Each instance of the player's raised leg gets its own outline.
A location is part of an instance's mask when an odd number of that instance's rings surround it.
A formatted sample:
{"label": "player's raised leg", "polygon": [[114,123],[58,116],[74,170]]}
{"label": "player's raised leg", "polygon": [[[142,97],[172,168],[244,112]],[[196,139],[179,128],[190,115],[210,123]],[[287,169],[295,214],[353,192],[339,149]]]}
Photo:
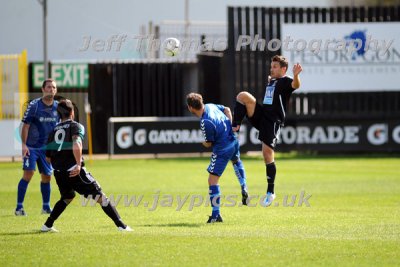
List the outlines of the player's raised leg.
{"label": "player's raised leg", "polygon": [[237,95],[234,109],[234,113],[232,126],[234,130],[234,131],[238,131],[242,121],[243,120],[245,116],[251,117],[254,115],[256,104],[256,100],[254,96],[244,90]]}
{"label": "player's raised leg", "polygon": [[267,183],[268,183],[266,195],[264,202],[264,205],[267,207],[271,205],[276,196],[275,197],[274,189],[274,185],[276,173],[276,166],[274,160],[274,150],[266,144],[262,143],[262,149],[265,165],[266,163],[266,171]]}

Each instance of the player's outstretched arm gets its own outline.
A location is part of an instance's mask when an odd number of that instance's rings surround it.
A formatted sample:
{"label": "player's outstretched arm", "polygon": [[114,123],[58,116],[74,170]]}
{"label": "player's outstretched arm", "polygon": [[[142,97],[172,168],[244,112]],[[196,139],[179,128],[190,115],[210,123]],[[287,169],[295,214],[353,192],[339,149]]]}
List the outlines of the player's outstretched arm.
{"label": "player's outstretched arm", "polygon": [[232,123],[232,115],[231,111],[229,107],[225,107],[224,112],[223,110],[224,113],[228,118]]}
{"label": "player's outstretched arm", "polygon": [[301,86],[301,83],[299,75],[300,74],[302,70],[302,66],[298,63],[296,63],[293,67],[293,75],[292,88],[297,89]]}

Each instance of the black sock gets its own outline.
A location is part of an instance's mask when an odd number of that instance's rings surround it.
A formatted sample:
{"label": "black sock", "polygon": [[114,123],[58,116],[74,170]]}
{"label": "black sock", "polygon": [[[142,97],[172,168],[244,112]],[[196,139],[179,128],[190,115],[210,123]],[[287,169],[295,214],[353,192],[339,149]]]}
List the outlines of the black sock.
{"label": "black sock", "polygon": [[270,192],[270,193],[274,193],[274,184],[276,173],[276,166],[274,162],[271,163],[267,164],[266,165],[266,172],[268,185],[267,189],[267,193]]}
{"label": "black sock", "polygon": [[234,109],[233,120],[232,126],[235,127],[238,125],[240,125],[242,122],[247,113],[246,106],[242,104],[237,101],[236,101]]}
{"label": "black sock", "polygon": [[45,223],[46,226],[50,228],[52,227],[55,220],[60,216],[67,206],[68,205],[64,200],[60,199],[55,205],[50,215]]}
{"label": "black sock", "polygon": [[101,206],[103,210],[114,222],[117,227],[121,227],[125,229],[126,227],[126,226],[122,221],[115,207],[109,202],[108,202],[107,206]]}

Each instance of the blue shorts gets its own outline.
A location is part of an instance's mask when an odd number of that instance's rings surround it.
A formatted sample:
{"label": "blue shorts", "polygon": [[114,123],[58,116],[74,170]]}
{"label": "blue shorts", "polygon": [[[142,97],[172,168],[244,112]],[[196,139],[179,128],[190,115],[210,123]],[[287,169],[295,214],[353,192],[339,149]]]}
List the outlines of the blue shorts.
{"label": "blue shorts", "polygon": [[23,170],[36,170],[36,163],[37,163],[39,171],[39,173],[47,175],[51,175],[53,171],[52,165],[46,161],[46,159],[45,150],[37,148],[29,148],[29,153],[31,154],[27,157],[23,158]]}
{"label": "blue shorts", "polygon": [[233,146],[223,151],[217,152],[213,152],[211,156],[210,164],[207,169],[209,173],[217,176],[220,177],[224,171],[229,161],[235,161],[239,159],[240,155],[239,144],[237,140],[235,140],[235,142]]}

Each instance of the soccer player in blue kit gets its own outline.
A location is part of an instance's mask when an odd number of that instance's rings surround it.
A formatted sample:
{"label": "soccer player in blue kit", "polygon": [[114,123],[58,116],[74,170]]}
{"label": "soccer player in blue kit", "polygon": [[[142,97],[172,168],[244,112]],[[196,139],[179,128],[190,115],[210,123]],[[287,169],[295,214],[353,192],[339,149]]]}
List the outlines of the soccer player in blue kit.
{"label": "soccer player in blue kit", "polygon": [[221,193],[219,184],[219,179],[230,160],[232,162],[236,175],[241,186],[242,200],[243,205],[247,205],[248,193],[247,191],[246,178],[244,167],[240,159],[239,144],[231,126],[232,116],[230,109],[222,105],[210,104],[204,104],[202,96],[196,93],[191,93],[187,95],[187,105],[190,112],[200,118],[200,127],[203,133],[205,140],[202,145],[208,148],[212,147],[212,154],[210,164],[207,169],[209,173],[208,184],[209,182],[209,193],[212,210],[212,214],[208,219],[207,223],[223,222],[220,212],[220,197]]}
{"label": "soccer player in blue kit", "polygon": [[43,214],[51,214],[50,201],[50,194],[51,192],[50,181],[53,170],[51,164],[46,161],[45,149],[49,133],[51,133],[59,119],[57,112],[57,107],[58,103],[54,98],[57,92],[57,87],[55,81],[51,79],[46,79],[42,85],[42,89],[43,97],[35,99],[30,102],[24,114],[22,121],[21,137],[22,145],[23,169],[23,176],[20,180],[18,185],[17,202],[15,213],[18,216],[27,216],[23,207],[23,203],[28,185],[34,174],[37,163],[41,178],[41,185],[40,183],[43,204],[42,209]]}

